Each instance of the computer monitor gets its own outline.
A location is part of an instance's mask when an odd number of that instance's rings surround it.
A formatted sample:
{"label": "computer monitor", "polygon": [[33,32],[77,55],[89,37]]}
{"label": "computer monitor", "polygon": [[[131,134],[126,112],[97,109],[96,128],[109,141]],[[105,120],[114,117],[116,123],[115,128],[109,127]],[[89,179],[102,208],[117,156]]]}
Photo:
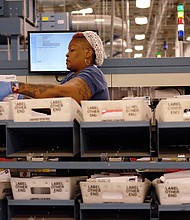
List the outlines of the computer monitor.
{"label": "computer monitor", "polygon": [[67,74],[69,71],[66,66],[66,55],[68,51],[68,47],[69,43],[76,31],[29,31],[28,34],[28,57],[29,69],[29,73],[50,74],[60,75],[61,74]]}

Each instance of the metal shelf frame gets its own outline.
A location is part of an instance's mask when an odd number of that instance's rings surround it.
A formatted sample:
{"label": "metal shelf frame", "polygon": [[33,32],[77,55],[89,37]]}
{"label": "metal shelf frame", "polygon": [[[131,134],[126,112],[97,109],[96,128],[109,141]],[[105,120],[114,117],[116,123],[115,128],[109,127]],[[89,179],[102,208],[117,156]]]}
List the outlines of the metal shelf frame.
{"label": "metal shelf frame", "polygon": [[[155,73],[153,74],[169,73],[173,74],[178,73],[185,73],[189,74],[190,72],[190,57],[178,57],[174,58],[143,58],[139,59],[129,58],[112,58],[106,59],[101,67],[101,70],[106,74],[140,74],[138,73],[145,74],[150,74]],[[26,56],[25,60],[13,60],[9,61],[5,60],[0,60],[0,74],[4,75],[9,74],[15,74],[19,76],[39,75],[39,73],[33,74],[29,73],[28,70],[28,61]]]}
{"label": "metal shelf frame", "polygon": [[185,121],[186,122],[157,122],[157,141],[158,157],[174,157],[183,156],[187,159],[190,155],[190,138],[189,134],[190,130],[190,123]]}
{"label": "metal shelf frame", "polygon": [[7,157],[26,157],[28,153],[34,156],[65,157],[65,156],[69,157],[73,157],[79,153],[79,123],[75,120],[71,122],[34,122],[36,123],[30,122],[18,122],[8,121],[6,125],[6,153]]}
{"label": "metal shelf frame", "polygon": [[[122,122],[80,122],[80,137],[81,157],[88,157],[121,156],[129,157],[136,156],[151,156],[151,123],[148,121],[124,121]],[[135,137],[139,134],[138,138]]]}
{"label": "metal shelf frame", "polygon": [[[100,203],[102,204],[95,203],[83,204],[85,203],[80,203],[80,219],[83,220],[88,219],[92,219],[89,217],[92,217],[91,212],[93,212],[93,218],[95,214],[98,218],[99,215],[99,212],[104,212],[104,217],[107,217],[107,213],[108,214],[112,216],[114,215],[118,215],[117,217],[119,220],[119,217],[118,216],[123,215],[128,216],[129,220],[130,219],[129,215],[135,217],[133,218],[138,220],[141,219],[151,219],[151,210],[150,203],[135,204],[117,203]],[[135,214],[138,211],[138,216],[136,219]],[[109,218],[104,218],[107,219]]]}
{"label": "metal shelf frame", "polygon": [[63,161],[55,162],[35,162],[19,161],[15,161],[11,162],[8,161],[4,162],[0,162],[0,168],[3,169],[14,169],[12,168],[19,169],[24,169],[36,169],[40,168],[42,169],[46,168],[53,169],[74,169],[78,170],[85,169],[83,170],[90,169],[95,170],[100,169],[104,170],[119,169],[144,169],[148,171],[147,169],[153,170],[174,169],[190,169],[190,162],[153,162],[155,161],[149,162],[101,162],[83,161],[79,162],[73,161],[69,161],[61,162]]}
{"label": "metal shelf frame", "polygon": [[[59,212],[62,211],[64,216],[64,211],[66,211],[68,216],[73,219],[77,219],[79,215],[79,212],[77,207],[79,207],[78,201],[77,199],[73,200],[16,200],[9,198],[8,199],[7,205],[8,207],[8,220],[11,220],[13,216],[14,217],[19,216],[19,211],[23,212],[19,209],[23,207],[23,206],[28,208],[32,210],[32,214],[33,216],[38,215],[38,211],[37,213],[35,209],[32,209],[33,205],[35,207],[47,207],[52,208],[51,212],[53,211],[54,218],[56,215],[56,209],[54,212],[54,207],[58,208]],[[49,214],[46,213],[48,217]]]}

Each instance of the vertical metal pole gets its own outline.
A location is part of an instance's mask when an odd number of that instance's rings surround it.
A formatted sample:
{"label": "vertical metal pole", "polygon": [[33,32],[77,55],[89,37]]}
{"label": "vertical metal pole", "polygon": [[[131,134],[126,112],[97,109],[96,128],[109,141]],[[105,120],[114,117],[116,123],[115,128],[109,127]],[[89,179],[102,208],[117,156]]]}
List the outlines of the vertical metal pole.
{"label": "vertical metal pole", "polygon": [[114,31],[114,24],[115,10],[115,0],[112,0],[111,11],[111,26],[110,41],[110,58],[114,57],[113,56],[113,45]]}
{"label": "vertical metal pole", "polygon": [[124,58],[125,51],[124,44],[125,39],[124,34],[124,0],[122,0],[122,10],[121,8],[122,12],[122,58]]}
{"label": "vertical metal pole", "polygon": [[165,49],[164,54],[164,56],[167,57],[167,51]]}
{"label": "vertical metal pole", "polygon": [[183,41],[179,41],[179,56],[182,57],[183,57]]}
{"label": "vertical metal pole", "polygon": [[27,48],[26,43],[27,32],[26,27],[26,0],[23,0],[23,7],[22,11],[23,17],[23,31],[24,37],[23,35],[24,39],[24,43],[23,41],[24,48],[24,52]]}
{"label": "vertical metal pole", "polygon": [[[105,34],[106,35],[105,25],[102,23],[102,30],[103,28],[102,33],[103,37],[102,37],[104,45],[106,40]],[[106,10],[105,6],[106,2],[105,4],[105,0],[103,0],[102,2],[102,6],[103,10],[102,8],[103,13],[103,17],[105,14],[105,8]]]}
{"label": "vertical metal pole", "polygon": [[20,52],[19,43],[19,39],[20,39],[18,35],[11,35],[11,60],[20,60]]}
{"label": "vertical metal pole", "polygon": [[10,40],[10,36],[7,36],[7,40],[8,54],[8,61],[12,60],[11,59],[11,54],[9,53],[11,53]]}
{"label": "vertical metal pole", "polygon": [[[126,0],[126,18],[127,32],[127,48],[131,48],[131,44],[130,31],[130,27],[129,12],[129,0]],[[128,53],[128,57],[131,57],[131,55],[132,54]]]}

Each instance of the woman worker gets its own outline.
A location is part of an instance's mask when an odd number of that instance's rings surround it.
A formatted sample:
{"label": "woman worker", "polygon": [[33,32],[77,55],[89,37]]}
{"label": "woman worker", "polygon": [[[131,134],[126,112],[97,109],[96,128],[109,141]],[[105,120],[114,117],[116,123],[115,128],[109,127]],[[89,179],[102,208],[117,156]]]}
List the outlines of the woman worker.
{"label": "woman worker", "polygon": [[102,42],[99,36],[95,32],[91,31],[86,31],[82,32],[77,32],[73,37],[69,44],[68,49],[67,57],[66,62],[67,67],[71,72],[63,79],[59,85],[47,84],[34,84],[18,82],[8,82],[0,81],[0,100],[3,100],[3,98],[13,93],[19,93],[21,98],[28,96],[32,98],[48,98],[67,97],[71,97],[77,101],[79,104],[81,100],[110,100],[109,93],[106,81],[102,72],[97,66],[101,66],[103,63],[105,54]]}

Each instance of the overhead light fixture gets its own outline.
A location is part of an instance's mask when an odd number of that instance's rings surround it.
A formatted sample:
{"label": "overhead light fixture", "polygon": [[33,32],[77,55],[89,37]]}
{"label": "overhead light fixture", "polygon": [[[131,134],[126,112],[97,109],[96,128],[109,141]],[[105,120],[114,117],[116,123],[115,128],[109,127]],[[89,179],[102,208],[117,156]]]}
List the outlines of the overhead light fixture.
{"label": "overhead light fixture", "polygon": [[135,53],[134,56],[134,58],[141,58],[142,57],[142,53]]}
{"label": "overhead light fixture", "polygon": [[135,37],[136,40],[144,40],[145,38],[145,34],[136,34]]}
{"label": "overhead light fixture", "polygon": [[188,41],[190,41],[190,36],[185,39]]}
{"label": "overhead light fixture", "polygon": [[150,6],[150,2],[152,1],[148,0],[136,0],[136,7],[139,8],[149,8]]}
{"label": "overhead light fixture", "polygon": [[93,13],[93,9],[91,8],[88,8],[79,10],[75,11],[72,11],[71,14],[82,14],[83,15],[88,14],[92,14]]}
{"label": "overhead light fixture", "polygon": [[134,49],[129,48],[125,49],[126,54],[127,53],[130,53],[134,51],[132,50]]}
{"label": "overhead light fixture", "polygon": [[[126,41],[121,39],[121,38],[114,40],[113,40],[112,44],[113,42],[113,46],[120,46],[121,47],[122,46],[127,47],[127,45]],[[106,45],[110,45],[111,44],[110,41],[106,43]]]}
{"label": "overhead light fixture", "polygon": [[136,45],[135,48],[135,50],[139,51],[143,50],[144,46],[143,48],[143,45]]}
{"label": "overhead light fixture", "polygon": [[148,22],[148,21],[147,17],[143,16],[137,16],[139,17],[135,17],[135,23],[141,25],[147,24]]}
{"label": "overhead light fixture", "polygon": [[106,20],[104,19],[95,19],[94,21],[98,23],[102,23]]}

